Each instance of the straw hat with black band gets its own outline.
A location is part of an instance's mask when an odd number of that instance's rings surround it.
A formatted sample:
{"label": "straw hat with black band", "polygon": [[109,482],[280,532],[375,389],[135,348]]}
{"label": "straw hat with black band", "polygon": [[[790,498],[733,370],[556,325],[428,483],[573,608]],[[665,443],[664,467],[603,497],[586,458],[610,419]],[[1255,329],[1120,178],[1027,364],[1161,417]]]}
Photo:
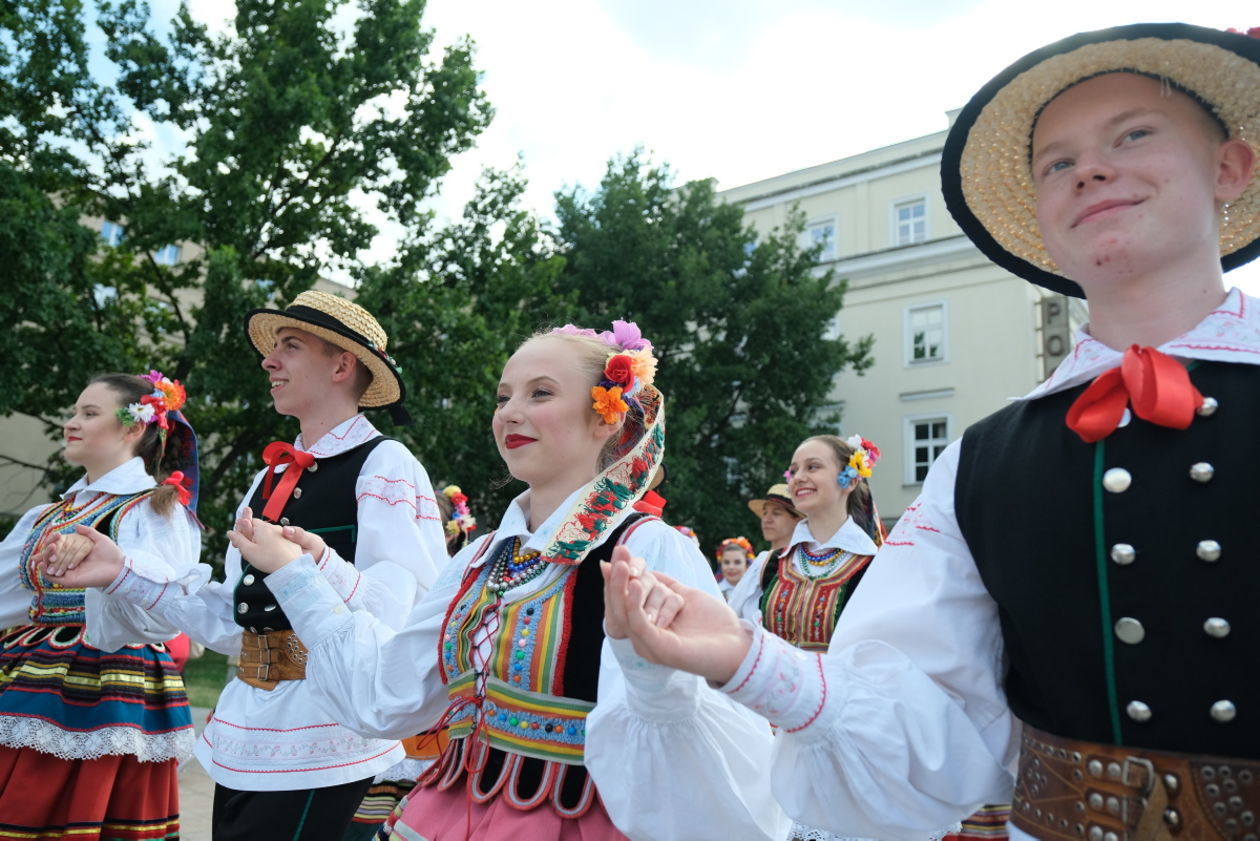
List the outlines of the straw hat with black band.
{"label": "straw hat with black band", "polygon": [[397,363],[387,353],[388,336],[374,317],[362,307],[339,296],[312,290],[300,293],[285,310],[258,309],[246,314],[245,330],[256,350],[264,357],[274,349],[278,330],[288,327],[305,331],[353,354],[372,374],[372,382],[358,401],[361,408],[388,408],[395,423],[405,424],[411,421],[402,405],[404,386]]}
{"label": "straw hat with black band", "polygon": [[796,509],[792,503],[788,486],[783,483],[772,485],[763,498],[752,499],[747,502],[748,507],[759,519],[763,514],[765,504],[771,501],[779,503],[794,517],[800,519],[805,516]]}
{"label": "straw hat with black band", "polygon": [[[942,188],[948,209],[967,236],[990,260],[1019,276],[1060,293],[1084,298],[1080,285],[1062,275],[1044,247],[1036,217],[1036,198],[1030,165],[1031,137],[1040,110],[1062,91],[1089,78],[1111,72],[1131,72],[1157,78],[1194,99],[1214,116],[1231,138],[1244,140],[1260,151],[1260,39],[1257,30],[1244,34],[1175,23],[1133,24],[1074,35],[1026,55],[987,83],[962,110],[947,136],[942,159]],[[1246,192],[1228,207],[1220,222],[1221,267],[1227,271],[1260,256],[1260,177],[1254,177]]]}

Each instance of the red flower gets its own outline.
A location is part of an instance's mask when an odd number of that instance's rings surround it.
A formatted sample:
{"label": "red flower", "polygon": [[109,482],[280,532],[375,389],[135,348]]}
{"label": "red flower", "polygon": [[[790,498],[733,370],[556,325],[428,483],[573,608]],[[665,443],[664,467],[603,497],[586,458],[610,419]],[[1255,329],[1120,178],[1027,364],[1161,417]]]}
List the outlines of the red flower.
{"label": "red flower", "polygon": [[1233,27],[1229,28],[1225,31],[1236,34],[1244,34],[1250,37],[1256,38],[1260,38],[1260,26],[1248,28],[1245,32]]}
{"label": "red flower", "polygon": [[631,389],[634,380],[633,367],[633,360],[626,354],[616,354],[607,361],[604,371],[604,377],[613,383],[623,386],[623,390],[627,391]]}

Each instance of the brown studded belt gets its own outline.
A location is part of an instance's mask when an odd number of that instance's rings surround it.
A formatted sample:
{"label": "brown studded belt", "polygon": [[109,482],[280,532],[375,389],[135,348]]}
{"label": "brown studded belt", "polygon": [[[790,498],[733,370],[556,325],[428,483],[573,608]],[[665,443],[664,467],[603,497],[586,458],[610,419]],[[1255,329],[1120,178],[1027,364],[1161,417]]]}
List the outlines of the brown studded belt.
{"label": "brown studded belt", "polygon": [[1260,841],[1260,761],[1153,751],[1062,738],[1024,726],[1011,820],[1021,830],[1048,841]]}
{"label": "brown studded belt", "polygon": [[281,681],[304,679],[307,650],[292,629],[259,633],[248,631],[243,632],[240,660],[236,677],[251,686],[270,691]]}

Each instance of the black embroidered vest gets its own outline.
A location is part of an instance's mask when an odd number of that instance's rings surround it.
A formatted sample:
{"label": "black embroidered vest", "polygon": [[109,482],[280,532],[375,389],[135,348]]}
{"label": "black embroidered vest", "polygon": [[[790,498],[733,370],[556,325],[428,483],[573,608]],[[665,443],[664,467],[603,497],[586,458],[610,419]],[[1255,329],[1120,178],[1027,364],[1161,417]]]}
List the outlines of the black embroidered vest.
{"label": "black embroidered vest", "polygon": [[1260,758],[1260,684],[1254,666],[1260,646],[1260,533],[1252,519],[1260,517],[1255,473],[1260,461],[1260,366],[1201,362],[1191,368],[1190,377],[1203,395],[1220,401],[1217,411],[1196,417],[1186,431],[1155,426],[1136,417],[1098,444],[1085,444],[1063,424],[1066,411],[1085,386],[1008,407],[969,428],[963,437],[955,493],[956,517],[985,585],[997,603],[1009,664],[1004,684],[1012,711],[1025,722],[1060,736],[1164,750]]}
{"label": "black embroidered vest", "polygon": [[[389,438],[379,436],[343,452],[326,458],[320,458],[304,472],[282,512],[279,524],[296,526],[317,534],[346,561],[354,564],[358,530],[356,484],[364,463],[374,449]],[[234,590],[235,618],[237,624],[252,631],[291,630],[292,626],[264,581],[267,575],[242,562],[242,577]],[[248,502],[250,507],[259,518],[264,504],[261,481]],[[289,465],[286,470],[296,469],[295,465]]]}

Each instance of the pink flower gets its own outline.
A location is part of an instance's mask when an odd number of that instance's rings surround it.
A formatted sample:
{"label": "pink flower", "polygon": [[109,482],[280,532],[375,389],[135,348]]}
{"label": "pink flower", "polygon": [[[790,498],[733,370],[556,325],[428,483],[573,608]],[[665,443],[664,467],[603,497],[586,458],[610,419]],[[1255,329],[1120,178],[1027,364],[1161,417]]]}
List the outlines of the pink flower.
{"label": "pink flower", "polygon": [[600,336],[595,330],[587,328],[580,328],[572,324],[567,324],[561,327],[555,328],[550,333],[557,334],[580,336],[595,338]]}
{"label": "pink flower", "polygon": [[613,320],[613,331],[605,331],[599,334],[599,338],[614,347],[623,350],[638,350],[645,349],[651,352],[652,348],[651,342],[643,338],[641,332],[636,323],[622,320]]}

